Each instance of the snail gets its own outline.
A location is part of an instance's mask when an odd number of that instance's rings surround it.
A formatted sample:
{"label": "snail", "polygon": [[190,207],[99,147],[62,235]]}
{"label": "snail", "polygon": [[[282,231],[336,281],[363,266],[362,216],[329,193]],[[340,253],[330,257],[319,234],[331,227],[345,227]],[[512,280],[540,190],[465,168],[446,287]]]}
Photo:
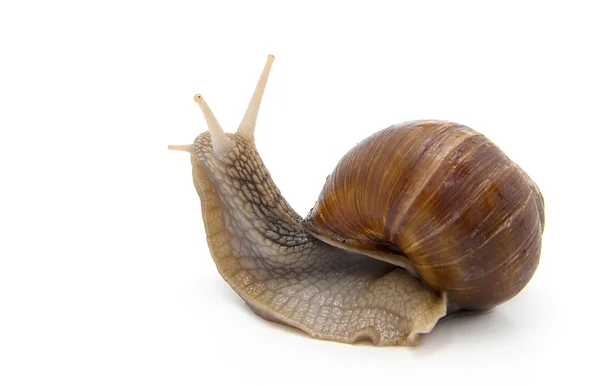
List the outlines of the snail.
{"label": "snail", "polygon": [[539,263],[544,222],[544,201],[539,189],[529,176],[485,136],[463,125],[446,121],[425,120],[397,124],[379,131],[360,142],[343,157],[327,179],[315,205],[304,219],[293,210],[277,188],[259,155],[254,140],[256,120],[274,57],[270,55],[236,134],[225,133],[202,96],[194,95],[208,124],[208,131],[199,135],[191,145],[170,145],[169,149],[189,152],[194,186],[199,196],[208,245],[217,269],[222,277],[256,314],[265,319],[297,328],[315,338],[347,343],[369,340],[375,345],[418,346],[422,334],[431,331],[439,319],[458,310],[487,310],[505,302],[517,295],[531,279]]}

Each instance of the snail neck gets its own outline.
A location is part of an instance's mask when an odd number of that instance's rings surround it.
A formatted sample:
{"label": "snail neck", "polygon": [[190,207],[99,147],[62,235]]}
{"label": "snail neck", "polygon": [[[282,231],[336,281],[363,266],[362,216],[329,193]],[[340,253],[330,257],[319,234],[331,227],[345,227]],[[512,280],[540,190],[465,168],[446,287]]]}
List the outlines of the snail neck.
{"label": "snail neck", "polygon": [[[247,270],[268,269],[274,266],[283,265],[290,267],[301,264],[306,264],[308,259],[317,260],[322,254],[319,249],[331,249],[327,245],[317,240],[303,229],[301,216],[294,211],[274,184],[269,174],[256,154],[255,162],[240,165],[226,164],[219,165],[218,161],[209,159],[199,162],[192,158],[194,184],[201,200],[204,224],[211,253],[220,272],[227,279],[230,270]],[[253,169],[248,168],[252,163]]]}

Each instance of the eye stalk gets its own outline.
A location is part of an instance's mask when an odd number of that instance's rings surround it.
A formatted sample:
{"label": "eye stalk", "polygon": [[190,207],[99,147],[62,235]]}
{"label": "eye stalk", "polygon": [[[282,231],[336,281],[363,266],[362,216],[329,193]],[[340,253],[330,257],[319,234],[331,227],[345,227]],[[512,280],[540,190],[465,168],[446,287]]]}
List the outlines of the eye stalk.
{"label": "eye stalk", "polygon": [[206,102],[201,95],[197,94],[194,97],[194,101],[199,105],[205,118],[211,138],[213,150],[213,152],[217,154],[221,154],[227,152],[230,148],[231,144],[224,131],[220,125]]}
{"label": "eye stalk", "polygon": [[254,134],[258,113],[272,65],[275,59],[274,55],[268,55],[267,61],[248,106],[236,133],[254,144]]}

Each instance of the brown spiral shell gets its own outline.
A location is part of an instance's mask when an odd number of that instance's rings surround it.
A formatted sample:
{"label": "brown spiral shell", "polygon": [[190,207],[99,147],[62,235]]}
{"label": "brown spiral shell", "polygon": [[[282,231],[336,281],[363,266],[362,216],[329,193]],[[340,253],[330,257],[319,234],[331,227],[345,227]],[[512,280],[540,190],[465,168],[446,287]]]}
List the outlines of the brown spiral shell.
{"label": "brown spiral shell", "polygon": [[328,178],[315,206],[303,222],[307,230],[322,240],[370,255],[382,256],[389,261],[409,259],[420,278],[435,290],[447,292],[450,301],[466,309],[487,309],[510,299],[522,290],[532,277],[538,265],[544,224],[544,202],[540,191],[528,175],[485,136],[463,125],[441,121],[415,121],[392,126],[365,139],[345,155]]}

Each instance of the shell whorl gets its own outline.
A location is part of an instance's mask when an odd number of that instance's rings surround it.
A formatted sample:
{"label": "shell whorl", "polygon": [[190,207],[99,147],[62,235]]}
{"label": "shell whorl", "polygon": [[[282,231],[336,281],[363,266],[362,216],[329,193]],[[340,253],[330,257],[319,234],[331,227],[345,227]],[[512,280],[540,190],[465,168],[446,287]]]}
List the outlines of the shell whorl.
{"label": "shell whorl", "polygon": [[522,290],[534,274],[539,261],[544,220],[544,205],[542,196],[534,182],[495,145],[483,135],[463,125],[440,121],[417,121],[391,126],[365,139],[345,155],[328,178],[315,206],[303,222],[307,230],[323,240],[390,261],[408,259],[422,280],[434,289],[448,293],[449,299],[465,309],[487,309],[510,299]]}

